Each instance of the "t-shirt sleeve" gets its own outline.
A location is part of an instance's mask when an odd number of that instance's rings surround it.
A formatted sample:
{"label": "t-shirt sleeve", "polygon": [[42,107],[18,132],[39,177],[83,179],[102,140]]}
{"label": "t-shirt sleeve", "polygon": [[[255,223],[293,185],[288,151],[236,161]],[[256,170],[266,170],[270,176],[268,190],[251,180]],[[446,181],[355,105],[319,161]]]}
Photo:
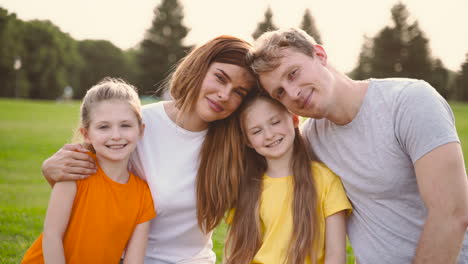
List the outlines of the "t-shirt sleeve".
{"label": "t-shirt sleeve", "polygon": [[318,193],[322,200],[324,216],[327,217],[341,211],[346,210],[348,214],[352,211],[352,206],[347,197],[341,181],[339,177],[324,165],[322,164],[318,165],[317,163],[316,167],[319,168],[314,170],[314,173],[319,173],[314,178],[321,180],[321,189]]}
{"label": "t-shirt sleeve", "polygon": [[152,196],[150,190],[148,186],[145,181],[144,183],[142,180],[143,187],[142,202],[141,212],[137,222],[138,224],[146,222],[156,217],[155,207],[154,206]]}
{"label": "t-shirt sleeve", "polygon": [[235,213],[235,209],[234,208],[230,209],[227,213],[225,218],[225,222],[229,225],[231,225],[233,220],[234,220]]}
{"label": "t-shirt sleeve", "polygon": [[443,97],[431,86],[427,82],[419,81],[410,84],[402,90],[396,98],[394,109],[395,125],[395,132],[397,140],[406,153],[410,156],[413,164],[424,155],[437,147],[450,142],[460,142],[456,131],[454,115],[449,105]]}

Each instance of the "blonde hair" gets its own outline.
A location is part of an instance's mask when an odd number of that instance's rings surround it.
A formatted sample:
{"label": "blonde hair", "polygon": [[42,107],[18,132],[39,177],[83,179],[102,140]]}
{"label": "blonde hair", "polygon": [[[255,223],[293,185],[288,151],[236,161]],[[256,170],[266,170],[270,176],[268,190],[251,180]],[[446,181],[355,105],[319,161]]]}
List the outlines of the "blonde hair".
{"label": "blonde hair", "polygon": [[279,66],[279,61],[282,57],[281,53],[281,49],[290,48],[302,53],[313,58],[314,56],[314,47],[317,43],[314,39],[303,30],[296,28],[289,28],[266,32],[257,39],[251,52],[247,56],[247,60],[252,70],[257,74],[274,70]]}
{"label": "blonde hair", "polygon": [[[128,83],[121,79],[117,78],[106,77],[87,91],[82,101],[80,108],[80,119],[77,131],[75,133],[74,142],[78,139],[82,142],[82,136],[79,130],[80,128],[88,129],[91,121],[90,115],[93,108],[96,104],[104,101],[117,100],[124,101],[128,103],[135,114],[140,126],[142,123],[141,104],[138,96],[136,87]],[[92,146],[84,143],[84,147],[89,149],[93,153],[95,152]]]}

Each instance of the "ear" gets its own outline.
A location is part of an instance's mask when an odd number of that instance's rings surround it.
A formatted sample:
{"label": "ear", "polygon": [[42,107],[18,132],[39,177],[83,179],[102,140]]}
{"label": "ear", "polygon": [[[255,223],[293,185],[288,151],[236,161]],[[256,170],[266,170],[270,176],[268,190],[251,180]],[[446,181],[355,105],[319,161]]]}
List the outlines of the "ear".
{"label": "ear", "polygon": [[296,128],[298,127],[300,122],[299,117],[299,116],[294,114],[292,115],[294,127]]}
{"label": "ear", "polygon": [[145,124],[143,122],[140,126],[139,140],[140,139],[142,139],[144,135],[145,128]]}
{"label": "ear", "polygon": [[320,61],[322,65],[326,66],[327,64],[328,57],[326,52],[323,46],[318,44],[315,44],[314,47],[314,54],[316,58]]}
{"label": "ear", "polygon": [[91,144],[91,142],[89,138],[88,131],[86,128],[81,127],[80,129],[79,129],[82,136],[84,140],[84,143]]}

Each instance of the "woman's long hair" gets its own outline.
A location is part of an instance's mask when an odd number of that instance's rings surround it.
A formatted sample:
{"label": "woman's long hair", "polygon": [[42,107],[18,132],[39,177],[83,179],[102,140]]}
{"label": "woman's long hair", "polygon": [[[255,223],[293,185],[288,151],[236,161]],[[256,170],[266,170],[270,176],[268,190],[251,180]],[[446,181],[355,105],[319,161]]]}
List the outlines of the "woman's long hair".
{"label": "woman's long hair", "polygon": [[[233,207],[233,216],[226,243],[227,264],[247,264],[251,262],[262,244],[262,233],[259,214],[260,202],[263,186],[263,176],[267,169],[267,162],[265,158],[257,153],[253,148],[245,147],[244,152],[244,173],[241,174],[238,191],[238,198]],[[294,185],[293,190],[294,197],[291,206],[293,218],[293,228],[288,249],[286,263],[293,264],[305,263],[308,256],[314,264],[316,255],[315,244],[317,237],[317,194],[311,168],[311,161],[317,160],[316,155],[308,150],[298,128],[295,128],[295,138],[293,144],[293,152],[290,164],[293,174]],[[284,111],[288,111],[283,105],[266,95],[260,94],[248,99],[240,110],[240,117],[238,121],[241,125],[237,127],[238,133],[247,138],[243,124],[243,118],[247,109],[258,100],[266,100]]]}
{"label": "woman's long hair", "polygon": [[[208,130],[200,152],[200,163],[196,180],[197,212],[198,224],[203,231],[210,232],[216,227],[223,218],[225,213],[232,205],[237,196],[239,176],[243,170],[242,159],[242,136],[230,128],[237,125],[235,111],[230,117],[220,120],[210,122]],[[171,92],[176,101],[176,106],[181,109],[181,113],[192,111],[204,77],[210,64],[216,62],[236,65],[245,69],[254,76],[246,61],[246,57],[252,46],[247,42],[237,38],[228,36],[220,36],[192,52],[180,65],[175,74],[171,88]],[[198,87],[191,92],[187,89],[175,89],[179,85],[187,87],[194,85]],[[195,74],[202,75],[197,82],[189,82]],[[192,71],[192,75],[185,75]]]}

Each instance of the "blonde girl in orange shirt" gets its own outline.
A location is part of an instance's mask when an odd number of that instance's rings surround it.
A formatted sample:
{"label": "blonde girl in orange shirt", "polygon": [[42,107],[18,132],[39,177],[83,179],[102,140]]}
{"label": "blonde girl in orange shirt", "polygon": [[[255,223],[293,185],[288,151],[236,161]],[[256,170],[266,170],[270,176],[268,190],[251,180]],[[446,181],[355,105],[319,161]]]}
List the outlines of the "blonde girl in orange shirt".
{"label": "blonde girl in orange shirt", "polygon": [[83,180],[57,182],[53,188],[44,224],[44,232],[25,254],[22,263],[118,263],[126,248],[124,263],[143,263],[150,221],[155,215],[151,194],[145,182],[128,171],[129,158],[143,134],[144,126],[142,122],[140,101],[134,87],[120,80],[107,78],[87,91],[81,106],[81,119],[79,131],[83,138],[85,146],[90,150],[90,154],[95,160],[98,168],[96,173]]}

